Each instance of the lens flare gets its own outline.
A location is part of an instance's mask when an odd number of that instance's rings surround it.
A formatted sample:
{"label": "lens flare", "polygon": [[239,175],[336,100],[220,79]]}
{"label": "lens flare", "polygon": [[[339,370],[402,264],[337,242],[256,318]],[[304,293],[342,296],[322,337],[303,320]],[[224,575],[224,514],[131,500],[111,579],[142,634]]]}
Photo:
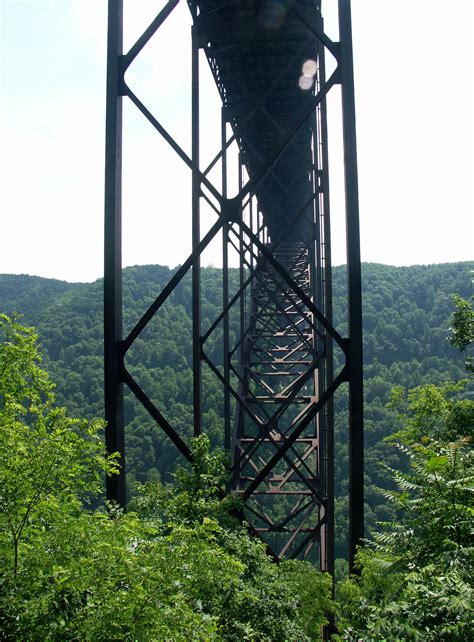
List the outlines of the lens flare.
{"label": "lens flare", "polygon": [[313,85],[313,80],[312,76],[302,75],[299,80],[299,87],[303,90],[310,90]]}
{"label": "lens flare", "polygon": [[314,77],[316,73],[317,69],[317,64],[315,60],[310,59],[306,61],[305,61],[302,67],[302,73],[305,77],[306,76]]}

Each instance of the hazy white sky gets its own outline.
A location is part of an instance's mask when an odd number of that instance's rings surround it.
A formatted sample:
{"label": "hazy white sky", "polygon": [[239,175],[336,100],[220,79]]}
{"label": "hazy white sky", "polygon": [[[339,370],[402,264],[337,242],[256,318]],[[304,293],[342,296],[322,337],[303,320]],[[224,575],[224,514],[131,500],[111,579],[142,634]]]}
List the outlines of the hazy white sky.
{"label": "hazy white sky", "polygon": [[[470,0],[352,0],[357,112],[362,254],[363,260],[402,265],[473,259],[473,112],[473,33],[474,3]],[[106,35],[106,0],[1,0],[0,273],[26,273],[69,280],[92,280],[102,275]],[[190,207],[189,172],[132,106],[126,103],[124,151],[124,265],[155,263],[174,265],[185,260],[190,248]],[[183,1],[128,73],[130,84],[189,152],[190,125],[189,14]],[[331,184],[334,230],[334,263],[344,263],[340,131],[336,91],[331,98]],[[203,64],[202,93],[202,150],[204,159],[214,156],[219,140],[219,109],[214,85]],[[163,0],[125,0],[126,45],[130,46],[163,4]],[[323,0],[327,33],[337,40],[335,16],[336,0]],[[219,247],[215,244],[204,257],[204,263],[219,264]],[[211,221],[204,210],[204,226]]]}

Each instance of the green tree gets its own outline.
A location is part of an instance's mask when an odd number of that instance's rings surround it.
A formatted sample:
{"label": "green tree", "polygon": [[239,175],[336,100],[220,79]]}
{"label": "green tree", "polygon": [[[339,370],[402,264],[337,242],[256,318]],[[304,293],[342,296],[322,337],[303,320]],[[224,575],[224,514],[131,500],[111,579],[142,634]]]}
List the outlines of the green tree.
{"label": "green tree", "polygon": [[237,500],[224,494],[225,468],[222,458],[209,454],[210,440],[204,436],[193,442],[194,466],[178,470],[173,487],[150,482],[139,489],[133,508],[126,514],[110,505],[108,513],[90,508],[88,502],[100,492],[104,474],[113,474],[117,468],[114,457],[104,456],[101,436],[102,422],[71,420],[63,409],[55,405],[53,385],[40,366],[35,333],[2,315],[0,353],[0,638],[7,640],[174,640],[219,640],[300,641],[317,639],[330,607],[330,578],[299,562],[273,563],[266,554],[263,543],[250,536],[233,514]]}
{"label": "green tree", "polygon": [[[471,304],[465,299],[458,295],[454,295],[453,299],[455,307],[455,312],[453,313],[452,322],[450,342],[453,346],[457,348],[462,352],[469,348],[474,343],[474,311]],[[472,355],[466,356],[466,370],[474,373],[474,364]]]}
{"label": "green tree", "polygon": [[399,388],[394,390],[392,404],[399,409],[404,427],[390,439],[408,458],[410,465],[408,473],[390,470],[399,489],[385,494],[402,517],[396,522],[382,524],[382,528],[358,555],[361,577],[348,580],[339,587],[342,604],[341,629],[346,631],[342,639],[378,640],[383,638],[418,640],[467,640],[474,634],[472,600],[472,550],[474,459],[471,444],[474,421],[474,402],[462,397],[462,384],[439,387],[428,385],[419,387],[406,394]]}
{"label": "green tree", "polygon": [[[263,543],[248,532],[235,515],[239,513],[239,500],[224,493],[226,478],[226,467],[223,455],[210,454],[210,439],[204,435],[192,441],[194,462],[190,468],[178,467],[173,488],[152,484],[143,485],[133,505],[148,523],[153,524],[160,522],[171,538],[176,537],[181,541],[187,529],[207,529],[212,535],[212,542],[216,548],[212,555],[214,561],[211,565],[208,560],[192,574],[194,599],[206,613],[214,615],[223,640],[263,640],[274,641],[319,639],[322,626],[327,623],[327,616],[332,610],[330,577],[314,569],[310,564],[297,561],[286,561],[276,565],[268,556]],[[215,568],[218,559],[223,559],[224,568]],[[193,561],[189,559],[185,561],[187,569],[192,568]]]}
{"label": "green tree", "polygon": [[68,505],[70,509],[78,509],[91,495],[99,493],[102,483],[101,473],[112,474],[115,470],[114,458],[104,456],[101,434],[103,422],[96,420],[88,422],[68,418],[64,408],[56,407],[53,386],[47,374],[39,367],[40,357],[36,346],[37,336],[33,331],[20,325],[17,320],[0,315],[0,379],[1,401],[0,418],[2,434],[0,445],[0,515],[3,536],[2,557],[6,568],[12,568],[15,575],[19,572],[22,561],[22,550],[27,548],[30,535],[42,527],[49,515],[63,505]]}

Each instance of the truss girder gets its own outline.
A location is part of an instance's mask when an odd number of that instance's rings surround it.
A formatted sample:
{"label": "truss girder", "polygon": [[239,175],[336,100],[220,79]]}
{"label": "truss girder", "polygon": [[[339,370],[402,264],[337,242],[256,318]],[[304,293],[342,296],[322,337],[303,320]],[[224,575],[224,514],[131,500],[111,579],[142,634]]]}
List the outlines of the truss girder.
{"label": "truss girder", "polygon": [[[139,335],[145,336],[152,322],[188,273],[192,273],[193,373],[194,435],[202,433],[203,364],[221,382],[223,395],[223,445],[232,453],[232,489],[242,496],[246,519],[277,557],[306,557],[333,572],[333,395],[342,382],[349,382],[351,458],[351,557],[362,534],[362,458],[360,272],[349,0],[339,0],[341,42],[333,43],[324,31],[319,0],[187,0],[192,19],[192,144],[189,156],[126,81],[126,71],[182,0],[169,0],[127,54],[122,51],[122,0],[109,0],[108,80],[107,103],[105,273],[105,357],[107,448],[119,451],[124,464],[123,389],[126,385],[188,461],[193,458],[186,436],[168,422],[157,402],[148,396],[128,365],[129,352]],[[129,100],[192,172],[192,251],[125,338],[122,334],[121,303],[121,154],[122,100]],[[332,321],[331,258],[326,97],[335,84],[341,84],[345,148],[348,279],[348,336],[341,336]],[[205,169],[200,166],[200,121],[199,52],[205,54],[222,101],[221,149]],[[202,328],[200,266],[202,254],[218,236],[222,236],[223,278],[222,310],[207,328]],[[239,152],[238,194],[229,198],[227,156],[236,141]],[[125,504],[125,466],[117,480],[108,483],[108,497]],[[229,252],[239,254],[239,279],[237,291],[231,293],[229,285]],[[304,90],[299,85],[303,64],[310,59],[316,67],[311,86]],[[216,215],[216,220],[206,231],[201,230],[200,207],[205,202]],[[222,331],[222,357],[219,361],[208,351],[209,339]],[[346,363],[333,375],[332,346],[340,348]],[[238,316],[240,331],[231,341],[230,319]],[[222,184],[211,182],[211,170],[220,164]],[[333,59],[332,74],[326,74],[326,59]]]}
{"label": "truss girder", "polygon": [[[306,203],[313,191],[310,182],[312,163],[311,143],[312,139],[311,121],[304,117],[304,113],[311,112],[312,94],[301,90],[298,84],[303,63],[308,59],[317,60],[319,41],[316,37],[322,26],[318,3],[312,2],[264,3],[246,2],[227,3],[202,0],[198,4],[200,10],[195,22],[195,34],[207,57],[222,98],[227,120],[231,123],[241,151],[242,159],[251,178],[260,176],[263,170],[265,174],[255,190],[268,229],[274,237],[288,222],[289,213]],[[291,228],[292,235],[304,226],[303,235],[310,232],[310,228],[301,217]],[[275,141],[289,137],[274,162],[268,162],[274,157]]]}
{"label": "truss girder", "polygon": [[[253,414],[247,413],[243,406],[238,406],[233,443],[233,490],[245,497],[245,516],[278,557],[308,556],[315,545],[322,543],[321,557],[325,561],[326,489],[322,468],[320,431],[323,412],[315,417],[294,441],[290,449],[267,474],[261,474],[270,457],[279,453],[280,447],[297,428],[318,395],[318,366],[325,356],[318,349],[315,321],[310,311],[304,309],[304,305],[266,261],[260,261],[254,273],[255,280],[248,331],[246,336],[240,393]],[[310,258],[308,248],[302,242],[282,245],[276,253],[276,257],[303,291],[310,295],[311,289]],[[248,495],[247,488],[260,476],[258,486]]]}

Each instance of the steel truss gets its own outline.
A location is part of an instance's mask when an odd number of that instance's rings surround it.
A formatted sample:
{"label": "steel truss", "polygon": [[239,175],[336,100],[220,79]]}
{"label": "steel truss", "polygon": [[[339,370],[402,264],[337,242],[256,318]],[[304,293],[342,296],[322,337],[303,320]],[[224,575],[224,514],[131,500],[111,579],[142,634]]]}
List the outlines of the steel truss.
{"label": "steel truss", "polygon": [[[127,385],[188,461],[192,459],[189,445],[132,376],[127,365],[127,353],[140,333],[144,330],[188,272],[192,272],[194,435],[202,433],[203,364],[221,381],[224,401],[223,444],[232,454],[232,489],[243,497],[245,518],[277,557],[306,557],[332,573],[334,556],[333,401],[336,390],[346,381],[349,387],[350,533],[351,568],[355,547],[363,536],[362,348],[358,206],[350,11],[350,0],[339,0],[340,42],[333,42],[324,32],[320,3],[315,0],[288,0],[278,3],[249,0],[189,0],[192,22],[192,153],[189,157],[126,82],[125,72],[180,2],[169,0],[127,54],[122,51],[122,1],[109,0],[105,220],[105,367],[106,443],[108,450],[121,453],[121,475],[107,480],[107,496],[126,505],[123,409],[123,384]],[[192,251],[126,338],[122,334],[121,265],[121,175],[122,99],[131,101],[192,172]],[[344,337],[333,327],[326,96],[335,85],[341,85],[344,141],[348,280],[347,299],[348,334]],[[221,149],[207,168],[200,166],[199,98],[199,51],[206,56],[222,100]],[[222,237],[223,284],[221,313],[206,329],[201,326],[200,256],[218,234]],[[228,153],[236,142],[239,149],[239,192],[228,198]],[[298,85],[302,65],[307,59],[315,63],[313,86],[304,92]],[[239,287],[232,293],[229,284],[229,251],[239,252]],[[222,359],[217,363],[209,355],[208,340],[217,332],[222,332]],[[216,221],[206,232],[201,230],[200,207],[204,202],[216,213]],[[333,372],[333,348],[342,351],[345,362],[337,374]],[[241,332],[232,344],[229,319],[237,313]],[[221,166],[221,183],[217,186],[209,179],[212,169]],[[326,57],[332,57],[334,69],[326,78]]]}

